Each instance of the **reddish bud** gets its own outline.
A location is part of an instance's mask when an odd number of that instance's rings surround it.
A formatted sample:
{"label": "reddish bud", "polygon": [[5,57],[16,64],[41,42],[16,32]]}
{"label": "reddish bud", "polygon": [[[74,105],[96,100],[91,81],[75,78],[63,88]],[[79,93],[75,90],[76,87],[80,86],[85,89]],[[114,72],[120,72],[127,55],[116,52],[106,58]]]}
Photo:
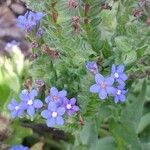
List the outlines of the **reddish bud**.
{"label": "reddish bud", "polygon": [[79,4],[75,1],[77,0],[68,0],[68,7],[71,9],[75,9],[78,5]]}
{"label": "reddish bud", "polygon": [[133,16],[138,18],[142,16],[143,15],[143,11],[139,9],[135,9],[133,12]]}
{"label": "reddish bud", "polygon": [[80,30],[80,17],[78,16],[73,16],[72,19],[72,25],[74,32],[78,33]]}

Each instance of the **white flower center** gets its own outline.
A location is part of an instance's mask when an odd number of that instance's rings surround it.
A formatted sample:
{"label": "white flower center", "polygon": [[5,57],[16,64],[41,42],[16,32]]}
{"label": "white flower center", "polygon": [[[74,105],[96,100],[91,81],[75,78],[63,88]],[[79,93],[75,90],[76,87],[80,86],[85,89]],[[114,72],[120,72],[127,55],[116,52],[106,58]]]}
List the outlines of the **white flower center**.
{"label": "white flower center", "polygon": [[55,118],[57,117],[57,112],[52,112],[52,117]]}
{"label": "white flower center", "polygon": [[117,95],[120,95],[121,94],[121,90],[117,90]]}
{"label": "white flower center", "polygon": [[118,78],[120,76],[118,75],[120,74],[116,73],[114,74],[115,78]]}
{"label": "white flower center", "polygon": [[19,110],[19,106],[16,106],[15,109],[16,111]]}
{"label": "white flower center", "polygon": [[33,100],[28,100],[28,103],[26,104],[31,105],[33,104]]}
{"label": "white flower center", "polygon": [[71,109],[72,108],[71,104],[68,104],[66,105],[67,109]]}

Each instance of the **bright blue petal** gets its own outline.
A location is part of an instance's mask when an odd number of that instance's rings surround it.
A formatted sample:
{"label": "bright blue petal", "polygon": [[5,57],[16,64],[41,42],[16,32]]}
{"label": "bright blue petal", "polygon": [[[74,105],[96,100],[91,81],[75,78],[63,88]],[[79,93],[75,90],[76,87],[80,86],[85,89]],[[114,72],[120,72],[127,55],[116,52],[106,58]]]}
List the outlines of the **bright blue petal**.
{"label": "bright blue petal", "polygon": [[41,108],[43,106],[43,102],[40,100],[36,99],[35,101],[34,99],[34,107],[37,108]]}
{"label": "bright blue petal", "polygon": [[119,101],[119,100],[118,96],[115,96],[114,99],[115,103],[118,103]]}
{"label": "bright blue petal", "polygon": [[51,118],[51,114],[48,110],[44,110],[41,112],[41,116],[46,119]]}
{"label": "bright blue petal", "polygon": [[106,91],[102,89],[102,90],[99,91],[99,98],[103,100],[104,98],[105,100],[107,96],[107,92]]}
{"label": "bright blue petal", "polygon": [[64,107],[60,107],[57,109],[57,113],[60,115],[63,115],[65,112],[65,108]]}
{"label": "bright blue petal", "polygon": [[119,73],[123,73],[125,68],[124,69],[124,65],[119,65],[117,68],[117,72]]}
{"label": "bright blue petal", "polygon": [[98,93],[100,90],[101,89],[99,85],[95,84],[90,87],[90,92],[94,93]]}
{"label": "bright blue petal", "polygon": [[112,71],[111,69],[113,75],[116,71],[116,67],[113,63],[112,67]]}
{"label": "bright blue petal", "polygon": [[58,95],[58,91],[56,87],[51,87],[50,92],[51,95]]}
{"label": "bright blue petal", "polygon": [[95,76],[95,80],[97,84],[101,84],[104,80],[104,77],[100,74],[96,74]]}
{"label": "bright blue petal", "polygon": [[63,125],[64,123],[64,119],[60,116],[59,115],[56,119],[56,124],[59,125]]}
{"label": "bright blue petal", "polygon": [[48,109],[51,111],[56,111],[57,106],[56,103],[52,102],[51,101],[48,105]]}
{"label": "bright blue petal", "polygon": [[119,98],[121,102],[125,102],[126,98],[125,95],[121,94],[120,96],[119,94]]}
{"label": "bright blue petal", "polygon": [[67,91],[63,90],[59,92],[58,95],[58,96],[63,98],[64,97],[67,95]]}
{"label": "bright blue petal", "polygon": [[37,90],[34,89],[30,91],[32,92],[29,93],[30,100],[31,98],[33,100],[38,94]]}
{"label": "bright blue petal", "polygon": [[120,74],[120,79],[124,81],[128,79],[128,76],[127,75],[123,73],[124,74]]}
{"label": "bright blue petal", "polygon": [[54,127],[55,125],[55,119],[53,118],[49,118],[51,119],[47,119],[46,123],[48,127]]}
{"label": "bright blue petal", "polygon": [[115,88],[111,86],[107,86],[106,89],[107,93],[111,95],[115,95],[116,91],[116,89]]}
{"label": "bright blue petal", "polygon": [[29,106],[27,109],[27,113],[32,117],[35,113],[35,108],[33,106]]}
{"label": "bright blue petal", "polygon": [[105,81],[106,85],[112,85],[114,82],[114,78],[110,77],[106,78]]}

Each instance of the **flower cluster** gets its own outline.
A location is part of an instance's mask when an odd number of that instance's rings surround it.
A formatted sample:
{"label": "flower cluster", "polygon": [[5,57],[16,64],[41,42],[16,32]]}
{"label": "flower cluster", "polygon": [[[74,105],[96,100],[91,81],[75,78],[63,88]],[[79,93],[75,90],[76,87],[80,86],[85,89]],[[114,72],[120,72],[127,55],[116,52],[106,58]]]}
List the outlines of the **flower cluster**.
{"label": "flower cluster", "polygon": [[90,92],[94,93],[98,93],[100,99],[105,99],[109,96],[113,96],[114,98],[115,103],[118,103],[119,101],[124,102],[126,99],[125,94],[128,92],[125,89],[125,81],[126,81],[128,77],[127,76],[124,72],[124,65],[120,65],[118,66],[112,65],[112,69],[111,74],[110,76],[105,78],[105,77],[98,73],[95,76],[95,80],[96,84],[92,85],[90,88]]}
{"label": "flower cluster", "polygon": [[[17,19],[17,26],[22,29],[28,32],[32,30],[40,23],[40,21],[44,16],[45,15],[41,12],[37,12],[37,13],[31,11],[27,11],[24,15],[20,15]],[[41,30],[40,28],[37,34],[41,34]]]}
{"label": "flower cluster", "polygon": [[51,87],[49,95],[46,97],[45,101],[48,105],[48,108],[44,110],[41,112],[41,116],[46,119],[46,123],[48,127],[53,127],[55,125],[63,125],[64,123],[63,114],[64,116],[65,112],[69,115],[67,116],[71,116],[78,111],[79,111],[79,107],[75,104],[77,99],[73,98],[69,100],[66,96],[67,96],[67,91],[64,90],[60,91],[55,87]]}
{"label": "flower cluster", "polygon": [[15,99],[11,99],[13,100],[8,104],[8,108],[11,112],[12,117],[14,118],[19,117],[23,115],[24,111],[26,111],[28,115],[32,117],[33,115],[34,117],[35,111],[35,110],[41,108],[43,106],[43,102],[41,100],[37,99],[34,98],[37,96],[38,92],[34,89],[29,92],[28,90],[26,90],[21,91],[21,93],[19,95],[19,97],[21,101],[19,104]]}
{"label": "flower cluster", "polygon": [[[49,95],[45,98],[46,105],[45,106],[46,109],[41,112],[41,116],[46,119],[46,123],[48,127],[52,127],[56,125],[63,125],[64,123],[64,121],[63,117],[65,113],[66,111],[66,113],[69,117],[76,113],[78,110],[79,112],[79,108],[80,107],[76,106],[76,100],[77,99],[73,98],[69,100],[66,96],[67,96],[67,92],[65,90],[59,91],[58,91],[56,87],[51,87]],[[30,117],[33,117],[35,114],[36,110],[38,110],[40,111],[43,106],[44,106],[42,101],[36,98],[38,94],[38,92],[34,89],[30,91],[26,90],[20,91],[22,92],[18,95],[21,101],[19,104],[14,98],[8,105],[8,108],[11,112],[12,119],[13,118],[24,116],[23,115],[26,110],[26,112]]]}
{"label": "flower cluster", "polygon": [[29,148],[25,146],[21,145],[14,145],[10,148],[8,149],[11,150],[29,150]]}

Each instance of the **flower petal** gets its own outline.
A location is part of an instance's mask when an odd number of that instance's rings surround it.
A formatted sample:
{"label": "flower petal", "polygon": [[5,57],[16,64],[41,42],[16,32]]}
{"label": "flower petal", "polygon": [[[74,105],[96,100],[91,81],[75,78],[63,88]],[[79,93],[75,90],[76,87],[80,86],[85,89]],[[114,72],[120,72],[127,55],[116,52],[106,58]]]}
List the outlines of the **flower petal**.
{"label": "flower petal", "polygon": [[34,90],[31,90],[29,94],[29,98],[33,100],[38,94],[37,90],[33,89]]}
{"label": "flower petal", "polygon": [[65,90],[63,90],[59,92],[58,95],[58,96],[63,98],[64,97],[67,95],[67,91]]}
{"label": "flower petal", "polygon": [[51,95],[58,95],[58,91],[56,87],[51,87],[50,92]]}
{"label": "flower petal", "polygon": [[50,96],[48,96],[45,98],[45,102],[48,103],[50,102]]}
{"label": "flower petal", "polygon": [[111,71],[113,75],[116,71],[116,67],[113,63]]}
{"label": "flower petal", "polygon": [[104,99],[107,97],[107,92],[106,91],[102,89],[102,90],[99,91],[99,98],[103,100]]}
{"label": "flower petal", "polygon": [[119,73],[123,73],[125,68],[124,65],[119,65],[117,68],[117,72]]}
{"label": "flower petal", "polygon": [[63,115],[65,112],[65,108],[63,107],[59,107],[57,110],[57,111],[59,115]]}
{"label": "flower petal", "polygon": [[101,84],[104,80],[104,77],[100,74],[96,74],[95,76],[95,80],[97,84]]}
{"label": "flower petal", "polygon": [[124,81],[128,79],[128,76],[127,75],[123,73],[123,74],[120,75],[120,79]]}
{"label": "flower petal", "polygon": [[27,110],[27,113],[32,117],[35,113],[35,108],[33,106],[29,106]]}
{"label": "flower petal", "polygon": [[74,105],[76,102],[76,98],[71,98],[69,102],[70,104]]}
{"label": "flower petal", "polygon": [[77,106],[73,106],[72,109],[73,110],[77,112],[78,110],[79,112],[79,107]]}
{"label": "flower petal", "polygon": [[109,77],[105,79],[105,83],[108,85],[112,85],[114,82],[114,78],[110,77]]}
{"label": "flower petal", "polygon": [[117,103],[119,102],[119,100],[118,96],[115,96],[114,98],[114,102]]}
{"label": "flower petal", "polygon": [[57,106],[56,103],[52,102],[51,101],[48,105],[48,109],[51,111],[56,111]]}
{"label": "flower petal", "polygon": [[47,119],[46,123],[48,127],[54,127],[55,123],[55,119],[53,118],[49,118],[51,119]]}
{"label": "flower petal", "polygon": [[115,88],[111,86],[107,86],[106,89],[107,93],[111,95],[115,95],[116,92]]}
{"label": "flower petal", "polygon": [[56,124],[59,125],[63,125],[64,123],[64,119],[60,116],[59,115],[56,119]]}
{"label": "flower petal", "polygon": [[12,118],[16,118],[17,116],[18,111],[15,110],[11,112],[11,114]]}
{"label": "flower petal", "polygon": [[120,79],[115,80],[119,83],[119,86],[125,87],[125,82]]}
{"label": "flower petal", "polygon": [[25,102],[26,101],[30,100],[29,99],[29,95],[28,94],[20,93],[19,96],[20,100]]}
{"label": "flower petal", "polygon": [[90,92],[94,93],[98,93],[100,90],[101,89],[99,85],[95,84],[90,87]]}
{"label": "flower petal", "polygon": [[41,112],[41,116],[46,119],[50,118],[51,116],[50,117],[50,112],[48,110],[44,110]]}
{"label": "flower petal", "polygon": [[120,96],[119,94],[119,98],[121,102],[125,102],[126,98],[125,95],[121,94]]}
{"label": "flower petal", "polygon": [[43,106],[43,102],[40,100],[36,99],[35,101],[34,99],[34,107],[37,108],[41,108]]}

